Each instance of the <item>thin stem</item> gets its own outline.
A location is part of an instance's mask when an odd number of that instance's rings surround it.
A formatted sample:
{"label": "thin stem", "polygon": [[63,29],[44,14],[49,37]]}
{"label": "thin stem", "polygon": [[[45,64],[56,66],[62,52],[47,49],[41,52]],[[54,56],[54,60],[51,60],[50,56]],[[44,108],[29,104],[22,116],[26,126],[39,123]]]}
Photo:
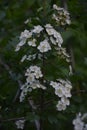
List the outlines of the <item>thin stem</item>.
{"label": "thin stem", "polygon": [[24,117],[20,117],[18,118],[14,118],[6,119],[2,119],[1,122],[6,122],[19,120],[24,120],[26,118]]}

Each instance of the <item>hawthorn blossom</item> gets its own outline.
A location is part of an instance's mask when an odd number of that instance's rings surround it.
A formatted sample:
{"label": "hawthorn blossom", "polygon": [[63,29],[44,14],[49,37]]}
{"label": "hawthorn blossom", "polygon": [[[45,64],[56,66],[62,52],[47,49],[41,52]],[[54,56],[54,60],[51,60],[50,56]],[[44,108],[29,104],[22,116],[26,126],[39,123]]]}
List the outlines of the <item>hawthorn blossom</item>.
{"label": "hawthorn blossom", "polygon": [[52,44],[57,45],[57,43],[60,48],[61,46],[61,45],[63,42],[63,40],[60,33],[53,28],[51,24],[46,24],[45,27],[47,32],[50,37],[50,39],[52,43]]}
{"label": "hawthorn blossom", "polygon": [[73,120],[74,130],[83,130],[84,124],[84,123],[81,118],[81,113],[80,113],[75,117],[77,118]]}
{"label": "hawthorn blossom", "polygon": [[57,110],[60,111],[67,109],[66,108],[66,104],[60,101],[58,101],[58,104],[56,106]]}
{"label": "hawthorn blossom", "polygon": [[28,41],[28,45],[34,47],[36,47],[36,39],[35,39]]}
{"label": "hawthorn blossom", "polygon": [[19,40],[20,38],[20,41],[17,45],[15,51],[19,51],[22,46],[25,45],[27,39],[32,37],[32,33],[25,29],[20,35]]}
{"label": "hawthorn blossom", "polygon": [[84,121],[85,118],[87,118],[87,113],[83,114],[83,116],[80,112],[79,114],[77,114],[75,119],[74,119],[72,123],[73,123],[74,127],[74,130],[87,130],[87,125]]}
{"label": "hawthorn blossom", "polygon": [[17,127],[17,129],[24,129],[24,126],[25,120],[19,120],[15,122],[15,123]]}
{"label": "hawthorn blossom", "polygon": [[68,80],[58,79],[57,78],[57,82],[51,81],[50,84],[55,90],[55,95],[57,95],[60,99],[58,102],[57,106],[57,110],[61,111],[66,109],[66,106],[70,105],[70,102],[68,98],[72,97],[71,96],[71,91],[72,87],[71,84]]}
{"label": "hawthorn blossom", "polygon": [[36,54],[31,54],[33,55],[28,55],[26,59],[30,61],[35,59],[36,58]]}
{"label": "hawthorn blossom", "polygon": [[56,22],[57,23],[63,26],[64,25],[68,24],[69,26],[71,22],[70,19],[69,12],[63,8],[58,7],[55,3],[53,6],[53,8],[55,12],[53,14],[53,18]]}
{"label": "hawthorn blossom", "polygon": [[19,51],[22,46],[26,43],[26,39],[24,39],[20,41],[17,45],[15,51]]}
{"label": "hawthorn blossom", "polygon": [[45,41],[40,42],[40,45],[37,47],[38,49],[41,53],[47,52],[52,49],[51,48],[50,44],[49,44],[47,39],[43,40]]}
{"label": "hawthorn blossom", "polygon": [[25,76],[27,76],[27,82],[31,83],[32,82],[36,79],[34,78],[38,79],[42,77],[43,75],[41,71],[40,67],[34,66],[30,66],[26,71]]}
{"label": "hawthorn blossom", "polygon": [[[46,90],[47,88],[44,84],[46,84],[47,81],[42,78],[44,78],[44,76],[42,72],[40,67],[34,64],[34,63],[37,64],[40,62],[34,62],[33,61],[33,66],[31,61],[35,59],[36,59],[35,61],[38,59],[42,61],[43,57],[43,53],[44,53],[52,51],[53,48],[53,52],[55,48],[56,56],[60,56],[60,57],[65,59],[68,62],[70,62],[69,56],[66,52],[66,48],[62,48],[63,39],[60,32],[58,32],[57,28],[53,26],[49,23],[45,23],[45,25],[34,25],[33,28],[29,29],[30,30],[25,29],[20,35],[19,40],[20,40],[16,47],[15,51],[19,51],[20,50],[22,46],[26,45],[28,48],[24,50],[24,52],[27,51],[27,53],[21,58],[21,62],[24,62],[25,60],[30,61],[29,64],[30,64],[29,68],[26,69],[25,76],[26,80],[24,84],[21,87],[20,102],[22,102],[24,100],[28,93],[29,93],[35,89],[41,89]],[[70,106],[70,102],[69,98],[72,96],[71,93],[72,86],[71,84],[68,80],[58,79],[55,80],[57,81],[50,81],[50,85],[54,88],[54,93],[57,97],[58,98],[58,102],[56,106],[57,108],[57,110],[61,111],[66,109],[69,104]],[[69,13],[65,10],[62,8],[57,7],[57,5],[53,5],[54,12],[52,16],[52,17],[58,24],[63,25],[69,24],[70,20]],[[47,60],[48,56],[47,57],[48,53],[47,54],[47,55],[44,54],[44,59]],[[29,20],[27,20],[26,22],[25,20],[25,24],[29,22]],[[43,79],[43,83],[42,82]]]}
{"label": "hawthorn blossom", "polygon": [[62,97],[61,100],[61,102],[68,106],[69,104],[70,106],[70,102],[68,98],[64,97]]}
{"label": "hawthorn blossom", "polygon": [[43,76],[42,71],[41,73],[41,68],[37,66],[31,66],[26,70],[25,75],[26,77],[26,81],[24,85],[22,85],[21,90],[20,98],[20,102],[22,102],[27,94],[27,93],[32,91],[32,89],[40,88],[44,90],[47,88],[39,82],[39,78],[42,78]]}
{"label": "hawthorn blossom", "polygon": [[43,27],[40,25],[34,26],[34,29],[31,31],[34,33],[38,33],[39,34],[42,30],[43,32]]}
{"label": "hawthorn blossom", "polygon": [[25,62],[24,61],[27,57],[27,55],[24,55],[21,60],[21,62]]}
{"label": "hawthorn blossom", "polygon": [[20,40],[27,39],[27,38],[31,38],[32,34],[33,33],[29,32],[30,31],[25,29],[24,32],[22,32],[20,36]]}

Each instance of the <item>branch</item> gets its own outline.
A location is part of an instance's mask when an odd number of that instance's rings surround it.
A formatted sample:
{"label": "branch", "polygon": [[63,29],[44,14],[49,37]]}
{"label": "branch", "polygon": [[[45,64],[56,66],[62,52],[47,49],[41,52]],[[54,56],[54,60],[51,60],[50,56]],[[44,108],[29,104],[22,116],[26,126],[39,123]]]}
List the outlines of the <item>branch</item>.
{"label": "branch", "polygon": [[24,117],[21,117],[17,118],[5,119],[1,120],[1,122],[6,122],[19,120],[24,120],[26,118]]}

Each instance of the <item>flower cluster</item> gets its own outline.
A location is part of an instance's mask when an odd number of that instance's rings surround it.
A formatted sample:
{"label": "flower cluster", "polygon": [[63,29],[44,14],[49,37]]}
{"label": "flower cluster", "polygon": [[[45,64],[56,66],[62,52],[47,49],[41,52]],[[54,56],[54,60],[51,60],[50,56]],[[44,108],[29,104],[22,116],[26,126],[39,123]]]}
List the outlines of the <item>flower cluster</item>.
{"label": "flower cluster", "polygon": [[58,79],[57,82],[51,81],[50,84],[55,90],[55,94],[60,98],[61,98],[58,102],[57,106],[56,106],[58,111],[61,111],[66,109],[66,106],[70,105],[70,102],[68,98],[72,97],[71,96],[71,91],[72,87],[70,82],[69,81],[61,80],[63,79]]}
{"label": "flower cluster", "polygon": [[70,18],[68,11],[67,11],[63,8],[61,8],[54,4],[53,7],[53,8],[55,11],[54,15],[53,13],[53,18],[57,23],[61,25],[65,25],[68,24],[69,25],[71,23]]}
{"label": "flower cluster", "polygon": [[27,83],[32,84],[33,81],[34,83],[35,79],[38,79],[42,77],[43,76],[41,71],[40,67],[36,66],[30,66],[26,71],[25,76],[27,76],[27,80],[26,78],[27,82]]}
{"label": "flower cluster", "polygon": [[55,47],[56,51],[57,49],[57,54],[62,58],[66,60],[66,62],[68,62],[69,64],[70,60],[70,56],[67,54],[66,49],[67,48],[64,48],[60,47],[62,48]]}
{"label": "flower cluster", "polygon": [[36,58],[36,54],[31,54],[33,55],[27,55],[29,56],[25,55],[21,58],[21,62],[24,62],[26,60],[30,61],[35,59]]}
{"label": "flower cluster", "polygon": [[[21,47],[25,45],[27,43],[28,46],[36,47],[41,53],[47,52],[52,49],[51,48],[50,42],[51,43],[55,46],[59,47],[60,49],[62,42],[63,44],[63,38],[62,40],[61,34],[54,29],[51,24],[47,24],[43,27],[40,25],[34,26],[34,27],[33,29],[29,31],[30,30],[23,30],[25,31],[21,33],[20,37],[20,41],[17,45],[15,51],[19,51]],[[44,40],[40,41],[42,42],[38,41],[37,42],[36,35],[38,39],[39,36],[40,37],[41,34],[40,34],[43,30],[44,32],[42,38],[44,35]],[[39,45],[36,44],[39,42]],[[35,33],[35,38],[34,36]]]}
{"label": "flower cluster", "polygon": [[[48,52],[53,51],[53,56],[61,57],[65,59],[66,59],[67,62],[70,62],[69,59],[70,58],[68,54],[66,52],[65,48],[62,47],[63,40],[61,35],[52,24],[48,23],[43,24],[43,23],[40,25],[36,25],[32,28],[28,30],[26,28],[20,35],[19,40],[20,40],[16,47],[15,51],[19,51],[25,44],[27,48],[24,52],[27,51],[27,53],[21,58],[21,62],[24,62],[25,60],[30,61],[31,66],[26,70],[25,74],[26,80],[25,84],[21,86],[21,89],[20,102],[22,102],[27,94],[27,93],[32,91],[33,89],[40,88],[44,90],[46,89],[43,82],[44,82],[44,76],[45,78],[44,71],[42,74],[41,69],[41,68],[36,65],[32,65],[31,63],[32,59],[34,61],[35,59],[35,64],[37,64],[36,60],[40,62],[40,67],[45,59],[46,61],[49,56]],[[70,103],[68,98],[72,97],[71,96],[71,87],[72,89],[71,82],[60,79],[58,79],[57,82],[51,81],[50,84],[55,90],[55,94],[61,99],[58,102],[57,106],[57,110],[62,111],[60,110],[65,110],[66,108]],[[59,23],[61,23],[61,25],[70,24],[69,13],[63,9],[58,7],[55,4],[53,7],[55,14],[53,14],[53,19],[54,19]],[[70,65],[70,69],[71,71],[71,67]],[[27,20],[26,23],[28,22]]]}
{"label": "flower cluster", "polygon": [[61,45],[63,42],[63,40],[60,33],[53,28],[51,24],[47,24],[45,25],[46,31],[50,37],[50,40],[52,44],[57,45],[60,47],[61,47]]}
{"label": "flower cluster", "polygon": [[27,78],[26,77],[26,82],[21,88],[22,91],[20,97],[20,102],[22,102],[27,94],[27,93],[32,91],[32,89],[40,88],[44,90],[46,89],[46,87],[40,83],[38,79],[43,77],[43,75],[41,71],[40,67],[36,66],[30,66],[26,71],[25,75]]}
{"label": "flower cluster", "polygon": [[15,123],[17,127],[17,129],[24,129],[24,126],[25,120],[19,120],[15,122]]}
{"label": "flower cluster", "polygon": [[76,119],[73,120],[74,130],[87,130],[87,125],[84,121],[86,117],[87,119],[87,113],[83,114],[83,117],[80,112],[78,115],[77,113]]}

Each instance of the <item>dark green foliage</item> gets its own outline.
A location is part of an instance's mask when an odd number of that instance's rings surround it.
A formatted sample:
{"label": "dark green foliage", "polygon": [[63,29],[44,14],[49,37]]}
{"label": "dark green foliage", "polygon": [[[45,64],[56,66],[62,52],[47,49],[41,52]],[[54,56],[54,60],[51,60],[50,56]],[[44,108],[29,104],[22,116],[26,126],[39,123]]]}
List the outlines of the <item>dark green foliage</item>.
{"label": "dark green foliage", "polygon": [[[25,65],[23,65],[19,62],[21,57],[23,54],[23,52],[18,53],[20,54],[14,52],[16,44],[17,44],[19,40],[18,38],[20,33],[26,26],[23,22],[28,18],[33,17],[33,23],[37,25],[37,21],[34,19],[37,14],[42,20],[43,16],[43,10],[47,11],[46,12],[46,15],[44,19],[43,23],[50,20],[50,17],[48,20],[48,17],[52,10],[51,9],[53,3],[58,3],[59,5],[60,1],[54,0],[49,0],[45,3],[44,1],[40,0],[0,0],[0,130],[15,130],[17,129],[14,123],[14,120],[10,121],[6,121],[9,119],[24,117],[28,120],[27,121],[25,125],[25,130],[36,130],[35,126],[34,121],[38,119],[39,121],[41,112],[36,112],[35,116],[32,112],[32,110],[27,101],[24,103],[19,103],[19,99],[17,99],[14,103],[14,98],[19,86],[18,82],[16,81],[20,80],[24,83],[24,79],[23,75],[25,70]],[[57,63],[56,69],[57,69],[59,73],[58,74],[59,77],[67,78],[67,76],[72,82],[73,87],[72,94],[71,105],[63,112],[57,112],[54,104],[56,104],[56,98],[52,93],[53,89],[50,89],[50,97],[48,91],[45,95],[45,102],[47,102],[41,116],[43,121],[43,125],[44,130],[56,130],[61,129],[59,130],[64,130],[68,128],[69,130],[73,130],[72,121],[76,114],[80,111],[83,112],[81,113],[87,112],[87,100],[86,102],[87,96],[87,1],[85,0],[68,0],[68,8],[71,16],[72,24],[68,27],[66,27],[65,31],[61,33],[64,39],[64,46],[68,48],[70,46],[73,51],[74,59],[75,60],[71,62],[75,62],[74,69],[74,74],[70,77],[68,77],[68,72],[67,64],[59,59],[55,59],[53,55],[50,54],[48,63],[46,63],[46,68],[44,69],[50,70],[47,72],[46,79],[50,73],[50,75],[50,79],[52,79],[53,77],[51,75],[55,75],[54,76],[54,79],[57,75],[55,72],[57,70],[52,70],[52,63],[50,64],[52,56],[53,58],[53,63],[54,61],[56,65]],[[39,102],[38,99],[40,98],[39,95],[40,91],[35,91],[34,95],[32,96],[38,106]],[[46,101],[46,98],[50,99],[48,100],[50,101]],[[32,24],[28,26],[32,26]],[[25,63],[26,65],[29,63]],[[64,66],[65,64],[66,68]]]}

